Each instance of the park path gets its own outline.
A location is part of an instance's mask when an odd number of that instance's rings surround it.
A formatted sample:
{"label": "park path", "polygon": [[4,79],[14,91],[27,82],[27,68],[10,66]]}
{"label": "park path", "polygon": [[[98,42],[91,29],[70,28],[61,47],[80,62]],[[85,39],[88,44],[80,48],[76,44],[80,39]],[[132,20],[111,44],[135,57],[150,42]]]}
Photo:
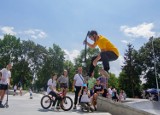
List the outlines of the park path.
{"label": "park path", "polygon": [[[78,106],[77,110],[73,110],[67,111],[68,112],[62,110],[58,111],[54,111],[51,109],[46,110],[42,109],[41,104],[40,106],[40,102],[42,95],[40,94],[33,94],[33,99],[29,99],[29,93],[26,94],[22,96],[15,96],[9,95],[9,108],[0,108],[0,115],[58,115],[56,114],[61,115],[81,115],[79,114],[88,115],[111,115],[110,113],[104,112],[96,112],[98,111],[91,113],[91,112],[89,113],[85,112],[81,112],[80,108]],[[73,99],[73,95],[68,94],[72,97]],[[6,98],[5,98],[3,103],[5,102]]]}

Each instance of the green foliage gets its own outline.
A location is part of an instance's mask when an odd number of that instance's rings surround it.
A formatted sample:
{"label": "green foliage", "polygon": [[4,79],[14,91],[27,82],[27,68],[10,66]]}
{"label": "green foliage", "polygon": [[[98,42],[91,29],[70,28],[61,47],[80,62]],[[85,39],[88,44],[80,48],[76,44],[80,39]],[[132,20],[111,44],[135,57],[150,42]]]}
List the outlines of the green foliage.
{"label": "green foliage", "polygon": [[130,44],[128,44],[128,48],[125,53],[124,60],[125,58],[124,66],[122,67],[122,71],[119,77],[119,85],[120,89],[126,90],[125,91],[129,97],[141,96],[140,95],[140,85],[141,83],[140,78],[141,68],[137,65],[139,65],[138,56],[138,52],[135,50],[134,49],[132,45]]}
{"label": "green foliage", "polygon": [[[153,38],[155,39],[150,38],[148,42],[141,47],[139,51],[139,65],[141,66],[142,70],[142,75],[146,81],[147,82],[143,84],[144,89],[151,88],[157,88],[156,83],[156,77],[158,78],[158,83],[160,83],[160,77],[158,77],[158,73],[160,73],[160,44],[159,46],[160,42],[160,38]],[[156,71],[157,75],[155,76],[155,70],[154,63],[156,67]],[[154,58],[154,52],[155,54],[155,61]],[[153,41],[153,47],[152,44],[152,39]],[[154,46],[154,50],[153,52],[153,48]]]}
{"label": "green foliage", "polygon": [[119,81],[117,77],[114,75],[116,74],[110,73],[110,77],[108,81],[108,87],[113,86],[111,87],[115,88],[119,90]]}

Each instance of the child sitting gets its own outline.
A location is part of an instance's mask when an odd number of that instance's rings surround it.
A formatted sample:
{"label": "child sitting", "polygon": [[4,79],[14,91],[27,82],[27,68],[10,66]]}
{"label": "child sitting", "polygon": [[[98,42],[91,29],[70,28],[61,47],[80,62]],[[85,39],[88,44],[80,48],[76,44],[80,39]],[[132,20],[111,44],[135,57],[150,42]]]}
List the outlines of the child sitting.
{"label": "child sitting", "polygon": [[79,93],[80,99],[80,103],[82,111],[85,110],[87,110],[89,113],[90,110],[93,111],[93,107],[92,109],[91,105],[90,101],[91,103],[90,94],[86,84],[83,84],[83,88],[82,86],[81,89]]}

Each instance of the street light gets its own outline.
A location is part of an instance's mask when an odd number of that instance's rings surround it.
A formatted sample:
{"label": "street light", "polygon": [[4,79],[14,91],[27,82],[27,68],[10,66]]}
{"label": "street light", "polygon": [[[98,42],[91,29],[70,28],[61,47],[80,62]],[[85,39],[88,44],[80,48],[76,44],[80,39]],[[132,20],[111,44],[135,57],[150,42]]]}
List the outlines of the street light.
{"label": "street light", "polygon": [[153,40],[153,36],[151,37],[152,43],[153,55],[154,59],[154,63],[155,75],[157,88],[158,97],[158,101],[160,101],[159,88],[157,76],[156,64],[156,60],[154,48]]}

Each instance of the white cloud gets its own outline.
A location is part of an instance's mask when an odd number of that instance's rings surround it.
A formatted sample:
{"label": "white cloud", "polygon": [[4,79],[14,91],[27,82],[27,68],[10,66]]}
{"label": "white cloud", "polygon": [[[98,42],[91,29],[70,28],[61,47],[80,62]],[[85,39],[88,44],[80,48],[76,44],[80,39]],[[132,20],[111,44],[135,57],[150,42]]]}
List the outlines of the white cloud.
{"label": "white cloud", "polygon": [[122,43],[127,44],[130,42],[126,40],[121,40]]}
{"label": "white cloud", "polygon": [[4,35],[5,34],[16,35],[18,33],[14,32],[14,27],[4,26],[5,27],[1,27],[0,29]]}
{"label": "white cloud", "polygon": [[156,36],[156,32],[153,31],[154,25],[153,23],[143,23],[134,27],[130,27],[125,25],[121,26],[120,29],[123,33],[124,32],[125,35],[136,38],[139,37],[147,38],[147,39],[151,37],[152,36]]}
{"label": "white cloud", "polygon": [[64,50],[65,54],[66,53],[65,59],[68,60],[69,60],[73,63],[74,63],[74,59],[79,55],[80,55],[80,51],[76,50],[69,51],[65,49]]}
{"label": "white cloud", "polygon": [[28,37],[35,39],[37,39],[40,38],[38,39],[45,38],[47,37],[47,34],[43,31],[39,29],[30,29],[23,31],[16,31],[18,32],[14,31],[14,27],[8,26],[2,26],[4,27],[0,27],[0,32],[2,32],[2,34],[8,34],[13,35],[24,36],[24,34],[27,38]]}
{"label": "white cloud", "polygon": [[24,34],[29,36],[34,39],[42,38],[46,38],[47,36],[47,35],[44,31],[37,29],[30,29],[25,31],[24,30]]}
{"label": "white cloud", "polygon": [[123,66],[124,59],[123,56],[119,56],[119,57],[116,61],[110,62],[110,72],[113,73],[118,77],[120,72],[121,72],[121,66]]}

